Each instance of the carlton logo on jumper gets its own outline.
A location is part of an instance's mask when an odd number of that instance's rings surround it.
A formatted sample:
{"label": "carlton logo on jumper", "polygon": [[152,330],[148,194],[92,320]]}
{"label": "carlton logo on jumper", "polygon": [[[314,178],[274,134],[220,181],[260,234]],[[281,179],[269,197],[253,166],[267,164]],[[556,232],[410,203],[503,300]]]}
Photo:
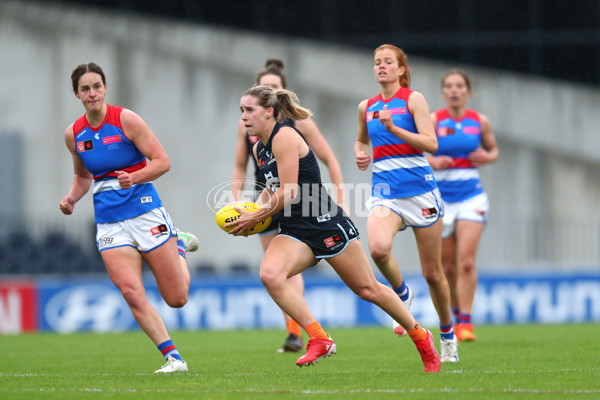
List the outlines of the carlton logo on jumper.
{"label": "carlton logo on jumper", "polygon": [[317,217],[317,222],[320,223],[332,220],[330,214],[324,214],[326,215],[321,215]]}

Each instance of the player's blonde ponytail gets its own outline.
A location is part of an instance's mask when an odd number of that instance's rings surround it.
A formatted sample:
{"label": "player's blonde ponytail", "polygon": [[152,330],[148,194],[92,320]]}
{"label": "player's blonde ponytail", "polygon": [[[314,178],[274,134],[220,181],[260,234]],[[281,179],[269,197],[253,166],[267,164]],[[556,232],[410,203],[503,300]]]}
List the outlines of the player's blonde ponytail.
{"label": "player's blonde ponytail", "polygon": [[275,118],[278,122],[282,122],[287,119],[298,120],[308,119],[313,113],[308,109],[300,106],[299,101],[296,94],[290,91],[285,89],[274,91],[268,86],[264,85],[254,85],[245,92],[244,96],[249,95],[258,98],[258,104],[264,108],[273,108]]}
{"label": "player's blonde ponytail", "polygon": [[296,94],[288,90],[279,90],[275,92],[277,98],[278,108],[279,109],[276,115],[277,121],[281,122],[287,119],[298,120],[306,119],[312,116],[312,112],[308,109],[300,106],[298,98]]}

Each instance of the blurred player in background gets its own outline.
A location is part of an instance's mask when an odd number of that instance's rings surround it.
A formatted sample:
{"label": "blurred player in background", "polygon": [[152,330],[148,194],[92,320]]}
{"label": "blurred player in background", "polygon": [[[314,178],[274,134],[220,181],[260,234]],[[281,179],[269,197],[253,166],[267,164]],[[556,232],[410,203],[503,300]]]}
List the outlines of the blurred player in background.
{"label": "blurred player in background", "polygon": [[160,316],[147,299],[142,277],[142,260],[146,261],[155,277],[158,289],[162,297],[169,306],[179,308],[187,304],[190,279],[185,252],[198,250],[198,240],[194,235],[176,230],[152,183],[170,169],[170,161],[159,141],[141,118],[130,110],[106,104],[105,99],[107,88],[105,75],[102,69],[94,63],[77,65],[71,76],[73,92],[85,107],[85,114],[66,128],[65,141],[73,160],[74,178],[68,195],[61,200],[59,207],[65,215],[72,214],[75,204],[86,194],[93,182],[93,195],[98,248],[110,278],[121,292],[138,324],[154,343],[167,361],[156,373],[166,373],[189,370],[172,341]]}
{"label": "blurred player in background", "polygon": [[445,204],[445,214],[443,223],[442,260],[444,270],[450,285],[452,310],[457,322],[455,331],[458,341],[471,341],[475,340],[471,318],[471,313],[477,286],[477,277],[475,263],[478,244],[486,222],[489,208],[488,198],[481,184],[477,167],[493,162],[498,158],[499,152],[489,119],[485,115],[466,108],[466,103],[471,93],[471,82],[466,72],[460,69],[451,69],[442,78],[442,92],[446,107],[431,114],[439,144],[437,152],[428,158]]}
{"label": "blurred player in background", "polygon": [[[414,294],[404,281],[395,258],[391,252],[394,236],[399,231],[412,227],[416,239],[423,275],[427,282],[432,300],[440,320],[442,362],[455,362],[459,360],[456,338],[453,331],[449,286],[442,269],[441,250],[442,216],[444,212],[443,203],[432,172],[423,152],[435,152],[438,146],[426,99],[421,93],[410,90],[410,72],[406,60],[406,54],[395,45],[383,45],[374,50],[374,72],[381,91],[377,96],[363,101],[358,105],[358,136],[355,146],[356,163],[360,170],[366,170],[371,162],[370,145],[373,144],[373,157],[372,194],[365,204],[369,212],[367,223],[367,236],[371,256],[379,269],[405,304],[410,307]],[[406,334],[405,329],[394,321],[394,332],[401,337]]]}
{"label": "blurred player in background", "polygon": [[[291,119],[283,120],[283,125],[294,127],[300,130],[317,157],[328,167],[331,180],[337,189],[337,201],[342,205],[344,201],[342,186],[343,180],[339,163],[329,145],[312,119],[307,118],[302,120],[295,121]],[[233,196],[236,201],[240,199],[240,193],[244,188],[246,179],[248,159],[253,159],[256,189],[258,193],[264,188],[265,178],[259,174],[257,162],[252,155],[252,148],[258,140],[257,136],[249,136],[241,120],[238,126],[238,139],[235,154],[235,163],[233,173]],[[257,73],[256,83],[268,86],[274,90],[287,89],[287,80],[283,71],[284,65],[282,61],[277,59],[270,59],[266,61],[265,68]],[[279,352],[298,352],[303,348],[303,344],[301,328],[295,321],[284,314],[288,335]],[[276,214],[272,218],[270,226],[259,235],[263,249],[266,250],[269,244],[279,231],[280,214]],[[300,293],[304,294],[304,282],[301,273],[290,278],[290,284]]]}
{"label": "blurred player in background", "polygon": [[286,119],[303,120],[311,116],[310,111],[298,105],[296,94],[286,90],[273,91],[269,86],[259,85],[248,89],[241,99],[242,122],[249,134],[260,139],[252,150],[260,168],[260,174],[268,178],[258,202],[265,205],[256,212],[241,211],[242,216],[234,222],[225,225],[232,228],[230,233],[236,235],[247,235],[258,222],[282,210],[283,214],[280,220],[280,232],[269,244],[262,261],[260,271],[261,281],[273,299],[284,312],[298,322],[310,337],[305,354],[295,363],[300,366],[315,364],[319,359],[336,353],[336,345],[312,314],[302,294],[293,288],[289,278],[316,264],[319,259],[325,258],[345,283],[363,299],[376,304],[401,324],[408,332],[420,353],[426,372],[439,372],[440,360],[431,333],[419,325],[399,297],[389,288],[376,280],[367,257],[358,241],[358,232],[352,222],[329,195],[322,185],[319,167],[315,155],[299,130],[280,123]]}

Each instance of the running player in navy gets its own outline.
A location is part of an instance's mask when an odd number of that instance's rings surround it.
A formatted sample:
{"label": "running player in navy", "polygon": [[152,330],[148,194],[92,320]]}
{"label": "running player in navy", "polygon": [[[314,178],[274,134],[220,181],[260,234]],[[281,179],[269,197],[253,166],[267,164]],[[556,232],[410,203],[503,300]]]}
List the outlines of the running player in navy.
{"label": "running player in navy", "polygon": [[[308,118],[300,121],[289,120],[283,121],[284,125],[295,127],[302,132],[310,147],[315,150],[315,155],[328,167],[331,180],[337,189],[337,201],[342,205],[344,200],[342,187],[343,179],[339,163],[329,145],[312,119]],[[259,173],[258,166],[252,154],[252,148],[259,139],[248,134],[241,120],[238,127],[238,140],[235,153],[235,163],[233,173],[233,197],[236,201],[240,199],[240,193],[244,188],[244,184],[246,180],[247,165],[250,158],[253,160],[257,193],[260,193],[264,187],[264,178]],[[284,66],[282,61],[277,59],[268,59],[263,70],[259,71],[255,83],[268,86],[274,90],[287,89],[287,80],[283,70]],[[303,347],[301,328],[296,322],[284,313],[284,318],[288,334],[279,352],[299,352]],[[259,234],[263,250],[266,250],[269,244],[279,231],[280,212],[272,217],[272,221],[269,227]],[[289,279],[291,285],[300,293],[304,293],[304,282],[301,274],[297,274]]]}
{"label": "running player in navy", "polygon": [[[423,95],[410,89],[410,73],[405,52],[393,45],[383,45],[374,50],[374,73],[381,92],[376,96],[361,102],[358,107],[358,136],[355,146],[356,163],[360,170],[366,170],[371,162],[370,147],[372,142],[373,154],[372,194],[366,204],[369,213],[367,223],[367,234],[370,253],[376,265],[408,307],[412,301],[413,294],[401,275],[398,264],[391,252],[394,235],[411,226],[416,239],[423,275],[427,282],[432,300],[440,320],[442,362],[458,362],[457,342],[453,332],[449,286],[442,269],[441,256],[441,243],[443,203],[432,172],[423,152],[435,153],[438,146],[427,103]],[[405,328],[394,323],[394,333],[400,336],[406,335]]]}
{"label": "running player in navy", "polygon": [[310,336],[306,353],[295,362],[299,366],[310,365],[336,352],[336,345],[312,314],[304,297],[291,286],[288,279],[325,258],[347,285],[362,298],[379,306],[406,329],[415,343],[423,361],[425,372],[439,372],[440,360],[431,333],[419,325],[399,297],[389,288],[376,280],[367,257],[358,241],[358,233],[353,223],[327,193],[321,182],[320,172],[316,157],[299,130],[281,124],[285,119],[302,120],[311,116],[310,111],[298,105],[296,95],[286,90],[274,91],[267,86],[259,85],[248,89],[241,99],[242,121],[249,134],[260,139],[253,151],[266,185],[258,201],[264,207],[253,213],[240,210],[242,215],[238,220],[227,225],[233,235],[246,235],[261,220],[283,210],[280,226],[281,231],[271,242],[265,253],[260,270],[261,281],[277,305],[298,323]]}
{"label": "running player in navy", "polygon": [[466,104],[471,92],[471,82],[466,72],[460,69],[452,69],[442,77],[442,94],[447,106],[431,114],[436,131],[439,147],[435,155],[427,157],[432,168],[445,204],[445,214],[443,223],[442,262],[450,286],[452,309],[457,322],[455,331],[458,341],[474,341],[475,337],[471,320],[471,313],[477,286],[477,277],[475,263],[478,244],[486,222],[489,208],[488,198],[481,184],[477,167],[493,162],[498,158],[499,152],[489,119],[485,115],[466,108]]}
{"label": "running player in navy", "polygon": [[152,182],[170,169],[170,160],[158,140],[142,119],[130,110],[106,104],[105,99],[107,88],[105,75],[101,68],[93,63],[77,65],[71,76],[73,92],[85,107],[85,114],[66,129],[65,136],[66,145],[71,153],[74,167],[74,178],[68,195],[61,200],[59,207],[64,214],[71,215],[75,205],[87,192],[92,184],[98,248],[110,278],[121,292],[139,325],[155,344],[167,362],[156,373],[166,373],[189,370],[172,341],[160,316],[147,299],[142,279],[142,259],[146,262],[154,274],[159,291],[168,305],[177,308],[183,307],[188,299],[190,279],[185,252],[198,250],[198,241],[196,237],[176,230],[155,189]]}

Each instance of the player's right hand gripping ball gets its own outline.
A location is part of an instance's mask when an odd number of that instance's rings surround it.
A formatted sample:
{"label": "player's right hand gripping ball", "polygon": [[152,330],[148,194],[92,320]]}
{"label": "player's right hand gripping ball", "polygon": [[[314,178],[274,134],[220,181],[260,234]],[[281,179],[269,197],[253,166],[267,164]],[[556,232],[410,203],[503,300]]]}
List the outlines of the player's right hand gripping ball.
{"label": "player's right hand gripping ball", "polygon": [[[218,226],[225,231],[228,232],[231,228],[226,228],[225,224],[236,221],[241,215],[235,208],[236,207],[243,210],[251,212],[258,210],[261,206],[253,202],[239,202],[222,207],[216,214],[215,219]],[[271,217],[269,217],[261,221],[253,227],[249,234],[251,235],[259,233],[265,230],[271,224]]]}

